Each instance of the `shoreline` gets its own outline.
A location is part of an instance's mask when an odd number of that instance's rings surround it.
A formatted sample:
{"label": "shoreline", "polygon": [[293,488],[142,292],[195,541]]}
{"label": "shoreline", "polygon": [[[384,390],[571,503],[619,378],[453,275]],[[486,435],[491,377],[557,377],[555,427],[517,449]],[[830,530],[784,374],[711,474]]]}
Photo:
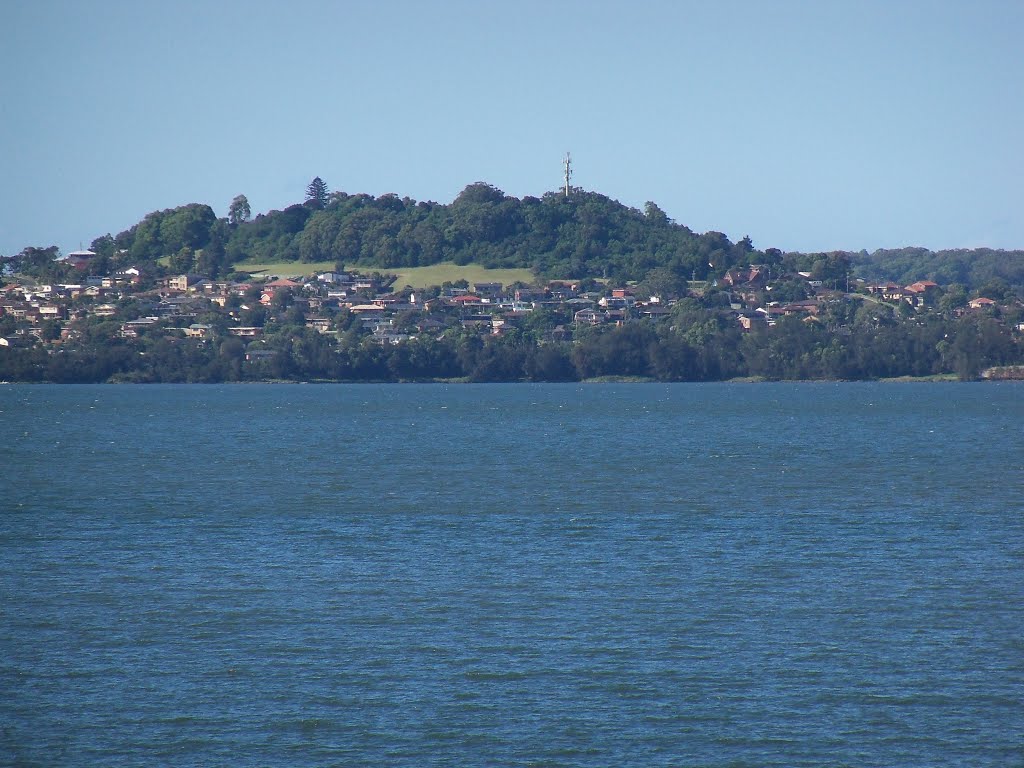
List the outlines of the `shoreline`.
{"label": "shoreline", "polygon": [[923,377],[899,377],[876,379],[768,379],[748,377],[710,381],[664,381],[634,377],[603,377],[573,381],[534,381],[518,380],[483,382],[474,382],[463,379],[381,380],[294,380],[278,379],[235,381],[192,382],[158,381],[145,382],[133,381],[113,381],[68,383],[47,381],[0,381],[0,385],[61,386],[95,386],[99,385],[122,386],[212,386],[235,385],[247,386],[306,385],[489,385],[584,385],[588,386],[610,384],[653,385],[693,385],[720,384],[743,385],[772,384],[908,384],[923,383],[954,384],[1003,383],[1024,382],[1024,377],[983,376],[968,380],[959,379],[955,374],[941,374]]}

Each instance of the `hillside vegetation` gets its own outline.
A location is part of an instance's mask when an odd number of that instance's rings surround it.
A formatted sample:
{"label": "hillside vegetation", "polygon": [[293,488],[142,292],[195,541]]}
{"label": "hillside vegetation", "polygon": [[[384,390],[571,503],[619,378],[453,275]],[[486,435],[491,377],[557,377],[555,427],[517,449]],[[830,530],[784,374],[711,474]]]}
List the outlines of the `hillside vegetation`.
{"label": "hillside vegetation", "polygon": [[529,269],[534,276],[571,278],[600,277],[621,281],[642,279],[651,268],[664,267],[688,278],[703,279],[711,272],[749,261],[753,248],[749,238],[733,244],[722,232],[698,234],[672,221],[652,202],[641,212],[596,193],[577,190],[567,197],[559,192],[518,199],[482,182],[468,185],[451,204],[417,201],[391,194],[376,197],[335,192],[324,202],[314,199],[251,218],[242,215],[219,221],[210,206],[197,204],[151,213],[135,226],[115,236],[106,235],[93,241],[91,250],[117,263],[153,263],[168,256],[171,271],[193,271],[219,278],[244,263],[309,262],[364,265],[390,271],[449,263],[460,265],[474,263],[490,269]]}
{"label": "hillside vegetation", "polygon": [[[918,247],[868,252],[784,253],[774,248],[756,249],[747,236],[734,243],[721,232],[698,233],[672,220],[652,201],[642,211],[624,205],[604,195],[579,189],[517,199],[484,182],[469,184],[449,205],[390,194],[379,196],[330,192],[320,179],[313,180],[303,202],[252,217],[245,195],[234,198],[227,218],[218,218],[210,205],[195,203],[151,213],[127,231],[94,239],[90,249],[99,255],[88,268],[96,274],[131,265],[158,274],[195,272],[214,279],[251,268],[298,274],[330,264],[342,269],[345,265],[396,273],[444,264],[518,270],[515,281],[524,277],[570,279],[597,278],[619,283],[646,280],[655,269],[659,281],[703,280],[722,276],[732,267],[756,263],[779,269],[815,272],[826,280],[848,263],[857,277],[903,283],[930,279],[942,285],[959,284],[969,291],[987,286],[1024,295],[1024,252],[985,249],[930,251]],[[14,269],[55,279],[60,265],[51,265],[36,247],[14,257]],[[431,273],[410,272],[396,284],[425,285]]]}

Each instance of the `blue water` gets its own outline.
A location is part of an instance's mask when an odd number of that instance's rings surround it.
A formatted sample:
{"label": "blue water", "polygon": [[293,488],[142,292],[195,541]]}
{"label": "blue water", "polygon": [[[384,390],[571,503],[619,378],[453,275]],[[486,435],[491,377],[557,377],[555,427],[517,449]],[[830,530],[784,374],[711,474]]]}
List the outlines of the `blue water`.
{"label": "blue water", "polygon": [[0,407],[0,765],[81,766],[1024,766],[1024,385],[948,384],[1,386]]}

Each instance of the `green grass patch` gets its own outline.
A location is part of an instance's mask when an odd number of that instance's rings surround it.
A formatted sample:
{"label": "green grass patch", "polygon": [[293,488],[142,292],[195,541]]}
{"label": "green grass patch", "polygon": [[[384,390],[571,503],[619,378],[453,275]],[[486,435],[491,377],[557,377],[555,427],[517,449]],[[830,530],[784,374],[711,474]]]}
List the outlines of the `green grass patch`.
{"label": "green grass patch", "polygon": [[[372,265],[347,264],[345,269],[367,274],[378,272],[398,275],[393,287],[399,289],[407,285],[419,289],[465,279],[471,284],[475,282],[499,282],[505,285],[518,281],[530,284],[535,278],[529,269],[490,269],[476,264],[458,265],[451,263],[441,263],[423,267],[410,267],[387,269]],[[234,265],[235,270],[258,276],[278,275],[284,277],[301,277],[310,276],[315,272],[332,271],[336,267],[336,262],[309,262],[290,261],[270,263],[241,262]]]}

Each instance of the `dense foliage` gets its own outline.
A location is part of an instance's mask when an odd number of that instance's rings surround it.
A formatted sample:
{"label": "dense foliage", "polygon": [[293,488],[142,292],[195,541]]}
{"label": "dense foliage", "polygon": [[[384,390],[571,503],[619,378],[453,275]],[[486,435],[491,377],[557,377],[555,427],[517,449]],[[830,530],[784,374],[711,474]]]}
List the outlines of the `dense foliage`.
{"label": "dense foliage", "polygon": [[[0,356],[0,380],[70,382],[134,381],[139,382],[202,382],[279,380],[398,381],[463,378],[472,381],[572,381],[602,377],[633,377],[663,381],[708,381],[742,377],[773,379],[862,379],[949,374],[972,380],[986,367],[1023,363],[1024,346],[997,317],[982,312],[958,316],[935,313],[904,320],[889,308],[866,301],[836,302],[814,323],[795,316],[780,318],[775,325],[744,334],[715,292],[702,299],[682,299],[661,322],[636,321],[616,326],[577,329],[573,342],[550,338],[551,327],[569,318],[544,310],[531,313],[527,324],[502,338],[457,328],[384,346],[361,332],[358,319],[342,311],[335,319],[337,337],[301,326],[301,314],[283,304],[257,310],[266,335],[250,343],[226,334],[224,320],[212,314],[202,319],[215,325],[212,339],[185,339],[166,322],[133,339],[118,338],[119,323],[93,318],[78,325],[79,335],[53,351],[40,346],[6,349]],[[264,353],[259,359],[246,359],[255,348]],[[1021,322],[1020,311],[1011,322]]]}
{"label": "dense foliage", "polygon": [[[332,192],[318,176],[305,189],[305,202],[251,217],[249,202],[243,194],[232,199],[227,218],[218,219],[209,205],[195,203],[152,213],[127,231],[94,239],[90,248],[101,257],[89,268],[98,275],[109,269],[133,265],[153,274],[195,271],[215,279],[229,274],[239,263],[295,261],[358,264],[383,269],[422,266],[448,261],[499,268],[529,267],[541,278],[605,278],[618,282],[646,280],[653,270],[660,270],[661,280],[678,281],[720,276],[732,267],[756,262],[778,269],[807,271],[836,286],[852,272],[870,281],[892,281],[902,284],[928,279],[943,285],[956,284],[998,299],[1008,292],[1024,296],[1024,251],[899,249],[868,252],[785,253],[773,248],[759,251],[746,236],[735,244],[719,231],[699,234],[673,221],[652,201],[641,211],[594,192],[574,188],[568,197],[559,191],[517,199],[482,181],[469,185],[448,205],[389,194],[378,196]],[[53,259],[41,258],[42,248],[31,248],[13,269],[43,278],[54,275]]]}
{"label": "dense foliage", "polygon": [[991,298],[1002,299],[1008,290],[1024,297],[1024,252],[987,249],[988,248],[943,250],[935,252],[920,248],[878,250],[869,255],[861,253],[853,256],[853,263],[859,274],[870,279],[891,280],[901,284],[923,279],[933,280],[941,285],[960,284],[970,291],[976,291]]}
{"label": "dense foliage", "polygon": [[325,183],[317,177],[308,187],[306,202],[252,217],[247,199],[241,194],[231,201],[228,218],[219,221],[209,206],[196,204],[151,213],[128,231],[95,239],[91,246],[108,267],[141,266],[158,272],[157,261],[163,258],[172,273],[194,269],[213,278],[229,273],[238,262],[325,261],[390,268],[428,265],[448,261],[495,267],[531,267],[541,277],[642,280],[652,268],[661,268],[682,279],[701,279],[757,256],[748,237],[734,244],[721,232],[698,234],[672,221],[652,202],[642,211],[625,206],[603,195],[576,189],[567,198],[562,192],[518,199],[482,182],[468,185],[450,205],[418,201],[396,195],[328,194]]}

